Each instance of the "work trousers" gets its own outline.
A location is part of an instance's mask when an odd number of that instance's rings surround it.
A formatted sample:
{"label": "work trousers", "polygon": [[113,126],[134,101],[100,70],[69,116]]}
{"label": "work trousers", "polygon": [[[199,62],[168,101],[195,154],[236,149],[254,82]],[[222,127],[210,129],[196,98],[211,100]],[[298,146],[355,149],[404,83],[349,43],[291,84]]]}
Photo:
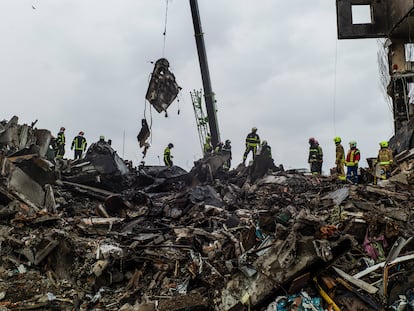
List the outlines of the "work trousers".
{"label": "work trousers", "polygon": [[318,175],[319,174],[320,176],[322,169],[322,162],[318,161],[312,161],[310,164],[311,173],[314,175]]}
{"label": "work trousers", "polygon": [[75,149],[74,152],[74,157],[75,161],[76,159],[80,159],[82,158],[83,150],[79,150]]}
{"label": "work trousers", "polygon": [[63,158],[63,157],[65,153],[65,145],[63,144],[59,145],[58,145],[55,151],[55,157],[58,158]]}
{"label": "work trousers", "polygon": [[172,167],[173,165],[173,161],[171,159],[164,157],[164,164],[169,167]]}
{"label": "work trousers", "polygon": [[347,166],[347,180],[351,181],[352,183],[357,184],[358,182],[358,166]]}
{"label": "work trousers", "polygon": [[251,150],[252,151],[253,157],[254,160],[257,150],[257,146],[248,146],[250,145],[246,146],[246,149],[243,156],[243,161],[244,163],[247,158],[248,154],[249,154]]}
{"label": "work trousers", "polygon": [[340,162],[336,164],[336,171],[338,175],[338,177],[342,177],[345,176],[344,166],[344,162],[342,161],[340,161]]}

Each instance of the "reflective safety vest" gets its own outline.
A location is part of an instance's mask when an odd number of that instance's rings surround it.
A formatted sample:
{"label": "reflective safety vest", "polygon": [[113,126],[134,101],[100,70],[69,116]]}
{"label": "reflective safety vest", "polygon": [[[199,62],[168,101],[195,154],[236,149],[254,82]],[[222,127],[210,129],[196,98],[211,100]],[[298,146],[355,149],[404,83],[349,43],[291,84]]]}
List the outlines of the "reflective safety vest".
{"label": "reflective safety vest", "polygon": [[65,145],[65,137],[64,132],[59,132],[57,136],[57,140],[56,141],[57,145]]}
{"label": "reflective safety vest", "polygon": [[251,147],[256,147],[260,144],[260,140],[259,135],[253,132],[252,132],[248,134],[246,138],[246,146]]}
{"label": "reflective safety vest", "polygon": [[71,148],[76,150],[80,150],[84,151],[86,148],[87,144],[86,140],[83,136],[79,135],[75,137],[72,142]]}
{"label": "reflective safety vest", "polygon": [[207,142],[205,143],[204,144],[204,148],[203,146],[204,152],[205,153],[211,153],[213,149],[212,145],[210,144],[212,143]]}
{"label": "reflective safety vest", "polygon": [[168,147],[166,147],[164,151],[164,162],[166,165],[171,166],[171,149]]}
{"label": "reflective safety vest", "polygon": [[347,155],[345,164],[348,166],[358,166],[358,163],[360,159],[360,153],[359,149],[355,148],[353,148],[349,150]]}
{"label": "reflective safety vest", "polygon": [[322,149],[320,145],[317,145],[318,150],[317,159],[320,161],[324,160],[323,159],[323,153]]}
{"label": "reflective safety vest", "polygon": [[320,154],[320,152],[322,152],[321,148],[317,145],[315,144],[311,144],[310,149],[309,147],[309,152],[308,163],[320,161],[322,158],[322,156]]}
{"label": "reflective safety vest", "polygon": [[231,153],[231,146],[229,145],[224,145],[222,148],[222,152],[227,153]]}
{"label": "reflective safety vest", "polygon": [[377,159],[380,165],[386,166],[387,165],[391,165],[393,162],[393,157],[392,150],[388,148],[381,148],[379,151]]}

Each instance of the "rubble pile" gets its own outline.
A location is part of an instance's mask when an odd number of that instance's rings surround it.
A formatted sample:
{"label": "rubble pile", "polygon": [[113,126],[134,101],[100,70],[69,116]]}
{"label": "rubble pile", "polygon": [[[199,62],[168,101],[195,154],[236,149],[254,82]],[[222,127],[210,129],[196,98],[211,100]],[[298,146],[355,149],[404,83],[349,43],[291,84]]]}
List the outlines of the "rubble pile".
{"label": "rubble pile", "polygon": [[197,162],[193,170],[187,172],[177,167],[128,167],[109,145],[91,146],[83,160],[48,161],[37,139],[32,125],[26,133],[14,129],[14,142],[26,134],[31,144],[11,145],[10,140],[2,139],[0,198],[0,310],[7,310],[306,310],[412,310],[414,306],[414,257],[412,237],[414,233],[412,218],[414,181],[411,177],[414,167],[408,157],[393,178],[374,185],[350,185],[337,182],[334,178],[309,176],[293,171],[270,172],[261,178],[252,178],[253,173],[243,165],[229,172],[221,172],[216,159]]}

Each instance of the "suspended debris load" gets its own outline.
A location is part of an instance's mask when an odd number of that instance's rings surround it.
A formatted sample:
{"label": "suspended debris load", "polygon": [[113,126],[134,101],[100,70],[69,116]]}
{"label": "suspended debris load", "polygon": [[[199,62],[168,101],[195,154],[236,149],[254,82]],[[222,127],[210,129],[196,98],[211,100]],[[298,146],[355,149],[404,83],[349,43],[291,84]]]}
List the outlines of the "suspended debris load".
{"label": "suspended debris load", "polygon": [[147,119],[142,119],[142,126],[140,131],[138,135],[137,134],[137,139],[139,143],[140,148],[144,147],[143,154],[143,158],[145,158],[147,151],[150,145],[149,144],[147,141],[147,140],[150,136],[150,129],[146,120]]}
{"label": "suspended debris load", "polygon": [[169,63],[167,59],[163,58],[156,61],[149,85],[146,95],[146,99],[151,103],[158,112],[166,111],[170,104],[174,101],[178,94],[181,88],[176,82],[174,74],[169,70]]}

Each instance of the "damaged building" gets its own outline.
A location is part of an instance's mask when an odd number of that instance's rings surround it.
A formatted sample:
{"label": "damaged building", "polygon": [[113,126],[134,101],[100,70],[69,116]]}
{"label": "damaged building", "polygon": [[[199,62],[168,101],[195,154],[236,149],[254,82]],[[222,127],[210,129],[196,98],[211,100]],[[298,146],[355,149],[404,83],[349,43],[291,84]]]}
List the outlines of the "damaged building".
{"label": "damaged building", "polygon": [[48,161],[45,155],[45,132],[15,122],[1,133],[8,137],[7,143],[2,143],[1,169],[0,196],[0,309],[5,310],[261,310],[409,310],[414,306],[414,279],[413,226],[412,221],[414,181],[414,161],[412,157],[401,159],[393,177],[376,185],[369,184],[355,185],[339,183],[334,177],[313,177],[296,171],[270,170],[261,176],[242,166],[228,172],[221,171],[219,164],[227,159],[206,159],[196,162],[190,173],[178,167],[148,166],[129,168],[108,144],[91,146],[83,160]]}

